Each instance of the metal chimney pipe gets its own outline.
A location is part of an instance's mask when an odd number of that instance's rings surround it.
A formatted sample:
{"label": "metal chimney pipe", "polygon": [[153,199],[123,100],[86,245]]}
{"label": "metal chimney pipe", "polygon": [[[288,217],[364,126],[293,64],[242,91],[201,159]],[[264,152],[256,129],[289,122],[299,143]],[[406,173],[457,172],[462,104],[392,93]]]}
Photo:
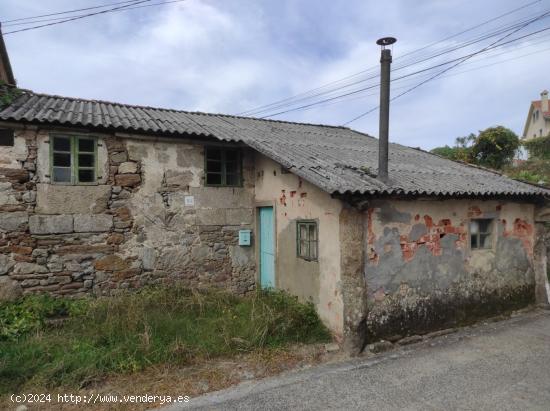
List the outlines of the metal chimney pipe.
{"label": "metal chimney pipe", "polygon": [[389,117],[390,95],[390,76],[392,57],[390,49],[386,49],[385,46],[395,43],[397,39],[390,37],[378,39],[377,44],[382,46],[381,55],[381,71],[380,94],[380,106],[379,129],[379,150],[378,173],[378,179],[384,182],[388,182],[388,169],[389,147]]}

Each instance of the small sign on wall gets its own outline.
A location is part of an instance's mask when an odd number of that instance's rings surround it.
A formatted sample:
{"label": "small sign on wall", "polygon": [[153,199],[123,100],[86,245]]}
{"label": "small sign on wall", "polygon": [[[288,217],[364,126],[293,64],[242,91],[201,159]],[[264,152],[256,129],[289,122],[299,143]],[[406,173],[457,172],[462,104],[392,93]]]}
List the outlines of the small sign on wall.
{"label": "small sign on wall", "polygon": [[195,203],[194,196],[185,196],[184,199],[184,205],[187,207],[194,207],[195,205]]}

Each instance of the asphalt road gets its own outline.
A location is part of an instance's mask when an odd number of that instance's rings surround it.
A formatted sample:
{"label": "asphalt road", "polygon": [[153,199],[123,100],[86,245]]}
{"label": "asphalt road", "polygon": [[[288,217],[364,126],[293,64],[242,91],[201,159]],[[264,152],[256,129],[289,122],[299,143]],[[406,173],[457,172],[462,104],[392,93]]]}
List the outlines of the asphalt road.
{"label": "asphalt road", "polygon": [[501,322],[484,324],[371,358],[361,358],[336,364],[325,365],[258,381],[248,382],[233,388],[191,399],[190,403],[166,408],[171,411],[186,409],[223,410],[279,410],[283,409],[304,410],[485,410],[550,410],[550,312],[541,310],[521,315]]}

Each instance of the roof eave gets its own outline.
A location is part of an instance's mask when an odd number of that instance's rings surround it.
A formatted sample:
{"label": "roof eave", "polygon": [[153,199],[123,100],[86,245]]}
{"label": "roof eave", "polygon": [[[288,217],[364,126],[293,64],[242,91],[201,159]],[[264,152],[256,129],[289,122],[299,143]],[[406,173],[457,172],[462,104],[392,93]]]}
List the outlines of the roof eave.
{"label": "roof eave", "polygon": [[0,22],[0,57],[2,60],[2,64],[4,68],[7,81],[8,84],[11,85],[16,86],[16,80],[14,76],[6,46],[4,41]]}

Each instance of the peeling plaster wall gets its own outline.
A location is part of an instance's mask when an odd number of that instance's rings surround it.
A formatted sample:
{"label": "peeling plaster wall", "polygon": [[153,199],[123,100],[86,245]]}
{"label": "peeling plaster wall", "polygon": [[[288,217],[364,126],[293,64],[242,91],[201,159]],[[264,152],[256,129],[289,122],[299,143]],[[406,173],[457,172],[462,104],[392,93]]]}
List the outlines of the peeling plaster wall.
{"label": "peeling plaster wall", "polygon": [[[252,229],[253,219],[253,183],[254,167],[251,150],[243,149],[243,187],[204,187],[204,147],[199,144],[187,144],[180,142],[143,141],[126,139],[129,160],[137,162],[141,165],[142,185],[126,203],[134,218],[132,231],[135,235],[121,245],[121,253],[126,259],[137,258],[141,263],[148,281],[168,281],[177,279],[190,286],[221,286],[242,294],[255,288],[255,256],[253,247],[242,247],[237,244],[239,229]],[[195,205],[185,206],[185,197],[192,197]]]}
{"label": "peeling plaster wall", "polygon": [[27,147],[25,139],[23,136],[19,135],[14,138],[14,146],[0,146],[0,168],[16,168],[16,169],[21,167],[21,163],[25,161],[27,157]]}
{"label": "peeling plaster wall", "polygon": [[[534,301],[533,249],[535,236],[534,206],[530,204],[507,202],[461,200],[427,201],[372,201],[364,215],[367,228],[365,273],[368,299],[368,340],[425,332],[523,306]],[[468,227],[470,218],[494,218],[492,250],[470,250]]]}
{"label": "peeling plaster wall", "polygon": [[[275,274],[276,288],[283,289],[298,297],[303,301],[310,301],[314,303],[321,318],[337,337],[343,337],[343,303],[340,279],[340,252],[339,221],[342,205],[339,200],[331,198],[329,194],[290,173],[283,174],[280,165],[257,152],[256,157],[256,202],[263,205],[273,204],[275,215],[276,249]],[[296,244],[296,221],[302,219],[314,220],[318,222],[319,245],[319,261],[307,261],[297,257]]]}

